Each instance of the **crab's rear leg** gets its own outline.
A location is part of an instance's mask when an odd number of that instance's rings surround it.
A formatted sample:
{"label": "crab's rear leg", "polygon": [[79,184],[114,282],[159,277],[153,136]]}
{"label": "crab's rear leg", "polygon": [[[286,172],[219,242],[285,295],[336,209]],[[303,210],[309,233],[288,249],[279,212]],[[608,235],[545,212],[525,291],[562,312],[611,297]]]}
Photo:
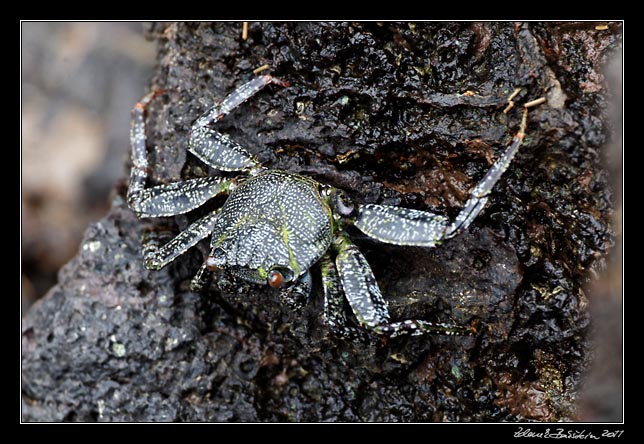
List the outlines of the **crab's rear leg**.
{"label": "crab's rear leg", "polygon": [[[346,236],[340,236],[335,243],[337,254],[335,264],[339,274],[340,282],[344,290],[348,302],[359,323],[364,327],[378,334],[391,337],[407,334],[412,335],[419,335],[429,333],[451,335],[470,335],[475,333],[474,328],[442,323],[434,323],[423,320],[407,320],[391,323],[386,305],[369,264],[354,244]],[[339,304],[336,297],[334,304]]]}
{"label": "crab's rear leg", "polygon": [[196,292],[201,292],[205,286],[210,280],[211,274],[212,272],[208,270],[206,263],[204,262],[199,269],[191,281],[190,286],[191,291]]}
{"label": "crab's rear leg", "polygon": [[159,185],[151,188],[145,188],[149,167],[146,145],[145,126],[145,111],[152,99],[161,92],[153,90],[134,106],[132,112],[130,136],[132,165],[127,195],[128,204],[139,217],[159,217],[172,216],[188,212],[198,207],[216,195],[229,192],[234,185],[233,180],[216,177],[209,177],[197,178],[185,181]]}
{"label": "crab's rear leg", "polygon": [[212,125],[220,120],[227,114],[269,84],[275,83],[286,87],[287,83],[269,75],[264,75],[255,78],[237,88],[224,99],[221,103],[211,108],[198,119],[192,127],[188,150],[205,163],[217,169],[225,171],[235,171],[248,170],[259,165],[256,159],[245,149],[227,136],[213,129]]}

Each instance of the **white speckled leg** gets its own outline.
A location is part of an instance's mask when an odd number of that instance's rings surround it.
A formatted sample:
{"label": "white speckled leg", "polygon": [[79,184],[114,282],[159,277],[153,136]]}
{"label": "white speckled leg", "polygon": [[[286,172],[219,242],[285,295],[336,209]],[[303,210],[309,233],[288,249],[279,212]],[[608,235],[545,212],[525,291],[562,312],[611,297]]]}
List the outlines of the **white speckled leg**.
{"label": "white speckled leg", "polygon": [[255,78],[237,88],[231,93],[218,105],[211,108],[198,119],[192,127],[188,150],[205,163],[217,169],[225,171],[238,171],[245,170],[255,167],[258,163],[248,151],[227,136],[220,133],[212,128],[212,125],[222,119],[227,114],[258,92],[267,85],[273,83],[284,86],[288,84],[267,74]]}
{"label": "white speckled leg", "polygon": [[508,146],[503,154],[488,171],[484,177],[471,192],[471,196],[453,222],[447,229],[444,234],[444,239],[449,239],[459,234],[468,228],[471,223],[479,214],[487,202],[490,193],[517,153],[523,139],[523,130],[516,135]]}
{"label": "white speckled leg", "polygon": [[385,243],[410,246],[433,247],[442,241],[449,220],[443,216],[423,211],[398,207],[369,204],[359,207],[357,218],[355,222],[355,226],[370,237]]}
{"label": "white speckled leg", "polygon": [[334,335],[348,340],[355,341],[369,342],[373,339],[366,330],[354,327],[348,326],[345,311],[345,300],[344,295],[341,289],[341,282],[334,262],[327,252],[320,261],[322,278],[324,293],[324,321]]}
{"label": "white speckled leg", "polygon": [[205,261],[201,266],[196,274],[191,281],[190,286],[191,291],[196,292],[200,292],[205,286],[208,282],[212,273],[208,270]]}
{"label": "white speckled leg", "polygon": [[370,328],[390,322],[386,302],[381,293],[371,268],[362,254],[354,244],[345,236],[340,236],[335,243],[337,254],[335,262],[343,289],[350,306],[360,325]]}
{"label": "white speckled leg", "polygon": [[[336,259],[336,265],[339,275],[339,280],[343,288],[348,302],[360,325],[377,334],[392,337],[408,334],[413,335],[418,335],[431,333],[449,335],[470,335],[476,332],[473,328],[441,323],[434,323],[423,320],[407,320],[391,323],[385,301],[382,295],[369,265],[364,257],[346,236],[342,236],[334,243],[338,253]],[[327,309],[335,313],[340,312],[341,302],[337,294],[337,288],[331,283],[325,282],[326,299],[325,304],[325,315],[335,322],[342,322],[339,315],[327,315]],[[325,268],[330,266],[322,262],[323,279],[325,275]],[[326,275],[330,274],[327,268]]]}
{"label": "white speckled leg", "polygon": [[143,239],[143,249],[145,261],[145,266],[150,269],[161,269],[207,236],[212,232],[217,216],[217,212],[207,215],[193,223],[174,238],[164,245],[159,248],[156,238],[155,233],[150,233]]}
{"label": "white speckled leg", "polygon": [[195,126],[192,129],[189,142],[188,151],[190,152],[203,162],[212,167],[222,171],[240,171],[251,168],[259,164],[247,150],[227,136],[207,126]]}
{"label": "white speckled leg", "polygon": [[139,217],[159,217],[170,216],[185,213],[200,206],[208,200],[219,194],[229,192],[234,182],[227,179],[212,177],[197,178],[181,182],[160,185],[150,188],[145,188],[149,167],[147,155],[145,129],[145,110],[153,98],[161,92],[153,91],[145,96],[134,106],[132,113],[130,137],[132,166],[127,195],[128,204]]}
{"label": "white speckled leg", "polygon": [[428,212],[391,206],[376,205],[372,204],[360,206],[358,210],[358,215],[354,223],[357,228],[367,235],[382,242],[400,245],[428,247],[433,247],[445,240],[454,237],[467,229],[472,222],[479,214],[487,202],[490,193],[517,153],[524,136],[525,122],[525,116],[521,129],[508,146],[503,154],[488,171],[484,177],[471,192],[471,196],[451,225],[446,217]]}
{"label": "white speckled leg", "polygon": [[391,337],[406,335],[414,336],[428,334],[455,335],[461,336],[464,335],[473,335],[478,331],[473,327],[468,327],[444,323],[434,323],[423,320],[406,320],[398,322],[376,326],[372,328],[375,333]]}
{"label": "white speckled leg", "polygon": [[128,190],[128,203],[138,217],[167,217],[185,213],[199,207],[207,201],[218,195],[228,193],[235,181],[219,177],[204,177],[160,185],[150,188]]}

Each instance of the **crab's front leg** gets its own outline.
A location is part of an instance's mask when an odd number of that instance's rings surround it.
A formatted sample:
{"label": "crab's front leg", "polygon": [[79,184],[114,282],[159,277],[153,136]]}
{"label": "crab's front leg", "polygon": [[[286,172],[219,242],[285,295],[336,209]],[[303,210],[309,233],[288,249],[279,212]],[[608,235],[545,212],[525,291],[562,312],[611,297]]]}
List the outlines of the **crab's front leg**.
{"label": "crab's front leg", "polygon": [[470,197],[453,222],[447,228],[444,234],[444,238],[448,239],[453,237],[465,230],[477,216],[488,201],[488,196],[502,175],[507,169],[517,152],[523,141],[527,124],[527,112],[528,108],[524,107],[520,129],[509,144],[502,156],[498,159],[472,191]]}
{"label": "crab's front leg", "polygon": [[[370,266],[358,249],[346,236],[340,234],[334,242],[334,246],[337,252],[335,263],[341,284],[348,302],[360,325],[380,335],[392,337],[406,334],[413,335],[418,335],[430,333],[449,335],[470,335],[475,333],[474,328],[442,323],[434,323],[423,320],[407,320],[391,323],[385,300],[384,300]],[[336,294],[338,289],[333,289],[325,302],[325,315],[326,308],[333,309],[336,313],[340,308],[340,303]],[[324,262],[322,271],[324,276],[325,271]],[[330,273],[328,267],[326,272]]]}
{"label": "crab's front leg", "polygon": [[400,245],[428,247],[433,247],[445,240],[453,237],[467,229],[484,207],[493,188],[506,170],[518,151],[524,138],[527,121],[527,104],[523,113],[520,129],[503,153],[472,191],[468,200],[453,222],[449,223],[448,218],[428,212],[391,206],[377,205],[372,204],[359,206],[354,223],[356,227],[369,236],[382,242]]}

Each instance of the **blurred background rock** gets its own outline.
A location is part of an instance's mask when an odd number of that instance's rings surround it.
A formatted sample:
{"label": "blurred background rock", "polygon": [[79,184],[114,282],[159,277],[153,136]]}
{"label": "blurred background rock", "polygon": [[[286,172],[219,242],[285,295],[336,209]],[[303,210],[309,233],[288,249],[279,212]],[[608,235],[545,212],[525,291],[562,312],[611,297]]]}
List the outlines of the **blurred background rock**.
{"label": "blurred background rock", "polygon": [[144,92],[153,68],[155,53],[154,44],[144,38],[144,24],[132,22],[102,23],[24,22],[21,30],[22,82],[22,164],[21,189],[22,219],[21,224],[23,313],[55,283],[58,269],[76,253],[83,232],[89,223],[99,219],[108,209],[110,192],[118,179],[125,176],[125,163],[128,151],[129,113],[132,106]]}
{"label": "blurred background rock", "polygon": [[605,148],[605,159],[613,184],[613,230],[615,234],[615,244],[610,252],[604,272],[588,288],[591,315],[593,320],[591,366],[581,394],[580,420],[591,422],[623,422],[623,348],[623,237],[623,193],[623,63],[621,46],[604,68],[609,104],[607,114],[612,117],[610,124],[610,138]]}

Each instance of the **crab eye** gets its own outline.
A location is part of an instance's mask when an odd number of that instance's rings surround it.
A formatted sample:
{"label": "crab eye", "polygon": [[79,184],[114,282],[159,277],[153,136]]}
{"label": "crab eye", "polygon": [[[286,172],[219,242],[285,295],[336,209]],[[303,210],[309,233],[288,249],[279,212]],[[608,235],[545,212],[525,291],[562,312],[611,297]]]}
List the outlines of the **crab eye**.
{"label": "crab eye", "polygon": [[350,200],[344,192],[338,191],[334,195],[334,203],[335,211],[339,214],[344,217],[350,217],[355,215],[355,208]]}
{"label": "crab eye", "polygon": [[270,287],[275,288],[280,288],[284,281],[284,277],[282,273],[280,271],[276,270],[272,270],[268,273],[267,278],[267,282]]}

